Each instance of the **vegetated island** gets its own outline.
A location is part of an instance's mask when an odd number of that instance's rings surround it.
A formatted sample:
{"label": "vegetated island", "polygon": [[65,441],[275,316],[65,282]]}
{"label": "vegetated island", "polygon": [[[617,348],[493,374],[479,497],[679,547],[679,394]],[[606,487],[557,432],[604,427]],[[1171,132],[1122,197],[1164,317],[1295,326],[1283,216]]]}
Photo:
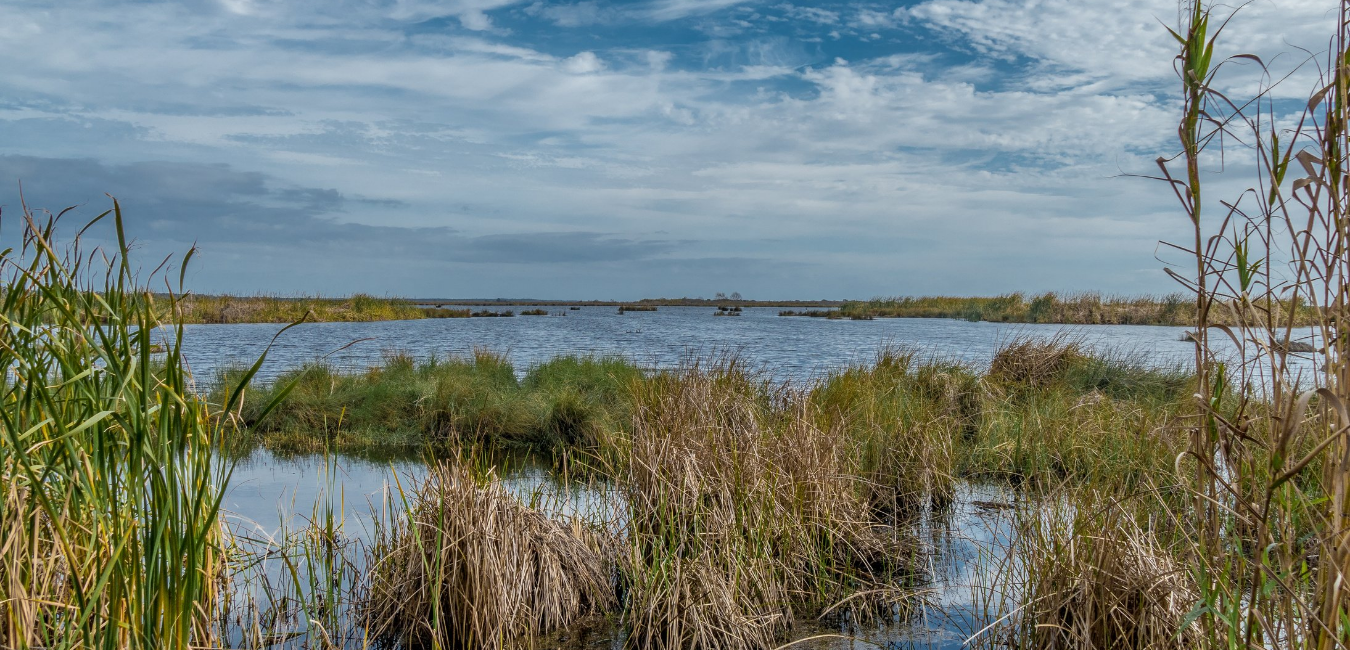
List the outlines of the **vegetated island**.
{"label": "vegetated island", "polygon": [[[190,294],[179,299],[178,306],[184,323],[291,323],[304,318],[316,322],[361,322],[434,318],[508,317],[516,313],[499,307],[532,306],[521,315],[549,315],[548,307],[618,307],[618,313],[655,311],[660,307],[711,307],[723,314],[753,307],[782,309],[778,315],[860,320],[880,318],[945,318],[972,321],[1061,324],[1186,325],[1195,322],[1195,301],[1181,294],[1162,296],[1107,296],[1097,293],[1058,294],[1049,292],[1028,298],[1021,292],[992,297],[956,297],[944,296],[877,298],[869,300],[764,301],[692,298],[656,298],[633,301],[581,301],[506,299],[456,300],[395,298],[356,294],[346,297],[296,297],[205,295]],[[1277,303],[1274,310],[1277,321],[1292,312],[1298,325],[1316,321],[1314,307]],[[1231,306],[1216,305],[1209,317],[1213,324],[1228,324],[1236,320]],[[1247,306],[1249,310],[1266,311],[1264,302]],[[552,315],[566,316],[566,310]]]}
{"label": "vegetated island", "polygon": [[[993,297],[949,297],[943,296],[880,298],[863,301],[848,301],[833,309],[783,310],[778,315],[860,320],[880,318],[945,318],[981,322],[1035,323],[1081,325],[1095,324],[1180,326],[1196,322],[1196,306],[1193,298],[1180,293],[1163,296],[1104,296],[1099,293],[1086,292],[1073,294],[1044,293],[1028,299],[1022,292]],[[1272,303],[1263,301],[1250,301],[1244,308],[1249,319],[1263,323],[1269,314],[1272,322],[1284,323],[1292,312],[1296,326],[1317,323],[1317,309],[1304,303],[1294,304],[1284,301]],[[1238,321],[1235,305],[1214,303],[1209,314],[1209,322],[1216,325],[1231,325]]]}

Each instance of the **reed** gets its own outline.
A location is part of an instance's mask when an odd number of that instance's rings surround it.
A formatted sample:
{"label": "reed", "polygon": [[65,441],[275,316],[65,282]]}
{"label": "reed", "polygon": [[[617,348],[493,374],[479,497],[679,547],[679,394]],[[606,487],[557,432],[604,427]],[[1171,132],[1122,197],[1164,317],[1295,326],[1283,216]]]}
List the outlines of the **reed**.
{"label": "reed", "polygon": [[[1224,22],[1242,17],[1217,18],[1205,4],[1197,2],[1185,7],[1183,23],[1173,33],[1181,48],[1174,62],[1181,80],[1180,154],[1158,160],[1160,178],[1174,193],[1190,225],[1194,239],[1179,247],[1193,271],[1169,271],[1194,298],[1197,399],[1185,455],[1177,464],[1188,498],[1178,514],[1184,556],[1201,595],[1192,612],[1205,644],[1320,649],[1350,644],[1350,533],[1346,523],[1350,510],[1350,361],[1350,258],[1344,246],[1350,235],[1350,185],[1345,184],[1344,153],[1350,145],[1350,78],[1345,63],[1350,55],[1350,3],[1340,2],[1321,77],[1297,120],[1282,116],[1278,126],[1270,76],[1256,82],[1256,96],[1240,101],[1216,89],[1234,61],[1253,62],[1264,76],[1265,64],[1255,57],[1215,55]],[[1202,199],[1206,164],[1231,137],[1251,144],[1246,151],[1255,164],[1257,184],[1237,198],[1215,205]],[[1311,324],[1324,350],[1322,369],[1310,377],[1292,367],[1287,343],[1306,312],[1316,315]],[[1238,363],[1227,363],[1212,344],[1216,337],[1230,338],[1241,352]]]}
{"label": "reed", "polygon": [[[146,290],[129,261],[119,205],[93,220],[111,219],[118,245],[111,251],[83,250],[79,237],[62,246],[55,237],[58,217],[35,215],[24,208],[20,244],[0,253],[0,272],[5,280],[0,306],[5,331],[0,348],[0,366],[7,369],[0,398],[0,574],[0,645],[12,648],[187,648],[213,644],[212,620],[222,572],[222,532],[217,515],[228,470],[211,451],[232,424],[196,394],[182,360],[182,319],[161,323],[160,314],[181,315],[178,294],[157,297]],[[155,345],[163,346],[163,358],[151,357]]]}
{"label": "reed", "polygon": [[1003,596],[1016,603],[1011,624],[999,641],[1018,648],[1079,648],[1086,650],[1121,648],[1199,648],[1201,637],[1191,611],[1200,594],[1194,580],[1178,556],[1161,541],[1147,512],[1126,505],[1133,502],[1119,499],[1119,492],[1100,493],[1093,490],[1061,486],[1031,495],[1020,504],[1013,518],[1014,531],[1009,558],[994,581]]}
{"label": "reed", "polygon": [[[1188,292],[1195,363],[1171,441],[1173,467],[1131,485],[1097,472],[1083,485],[1052,494],[1049,505],[1022,518],[1020,611],[1009,633],[1018,647],[1222,647],[1326,649],[1350,645],[1350,536],[1346,524],[1350,498],[1350,410],[1347,320],[1350,315],[1350,257],[1345,252],[1350,187],[1344,183],[1344,153],[1350,145],[1350,73],[1350,3],[1341,2],[1324,72],[1298,120],[1276,112],[1270,77],[1262,76],[1256,96],[1240,100],[1215,88],[1234,88],[1231,77],[1218,81],[1232,62],[1254,63],[1259,75],[1268,72],[1258,57],[1216,55],[1223,25],[1242,16],[1217,17],[1200,1],[1183,5],[1181,25],[1172,33],[1181,48],[1174,62],[1181,81],[1180,153],[1158,160],[1159,177],[1174,193],[1192,229],[1187,243],[1174,246],[1186,263],[1167,270]],[[1257,184],[1236,199],[1216,204],[1203,199],[1203,179],[1224,142],[1246,142],[1244,154],[1255,160]],[[1293,364],[1295,327],[1312,327],[1313,351],[1322,368],[1311,374]],[[1219,338],[1238,348],[1236,357],[1220,352]],[[1070,360],[1046,359],[1051,368]]]}

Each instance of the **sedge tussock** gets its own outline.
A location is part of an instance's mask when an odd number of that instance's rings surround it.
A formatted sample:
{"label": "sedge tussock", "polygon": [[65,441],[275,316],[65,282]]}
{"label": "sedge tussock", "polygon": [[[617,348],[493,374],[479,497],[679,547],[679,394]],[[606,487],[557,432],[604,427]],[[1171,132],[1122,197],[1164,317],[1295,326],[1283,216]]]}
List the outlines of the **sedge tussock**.
{"label": "sedge tussock", "polygon": [[408,504],[407,516],[381,532],[370,554],[371,572],[369,590],[362,609],[375,637],[414,647],[470,648],[509,648],[527,645],[532,638],[566,627],[581,617],[608,609],[614,600],[611,566],[583,526],[556,521],[525,505],[489,476],[481,483],[466,466],[457,462],[444,462],[436,466]]}
{"label": "sedge tussock", "polygon": [[707,369],[691,367],[646,384],[638,398],[625,466],[614,472],[630,512],[629,550],[624,568],[628,590],[625,615],[635,647],[757,649],[770,647],[791,628],[794,615],[810,612],[866,586],[885,584],[904,574],[910,540],[875,519],[856,474],[849,440],[817,426],[808,401],[786,389],[769,387],[729,363]]}
{"label": "sedge tussock", "polygon": [[1015,647],[1029,650],[1071,648],[1089,650],[1128,648],[1157,650],[1195,647],[1198,629],[1187,617],[1200,594],[1188,570],[1172,551],[1163,546],[1155,532],[1145,527],[1121,504],[1087,491],[1055,491],[1019,511],[1015,518],[1016,534],[1013,553],[1021,575],[1003,575],[1004,588],[1021,578],[1020,593],[1021,611],[1011,632]]}

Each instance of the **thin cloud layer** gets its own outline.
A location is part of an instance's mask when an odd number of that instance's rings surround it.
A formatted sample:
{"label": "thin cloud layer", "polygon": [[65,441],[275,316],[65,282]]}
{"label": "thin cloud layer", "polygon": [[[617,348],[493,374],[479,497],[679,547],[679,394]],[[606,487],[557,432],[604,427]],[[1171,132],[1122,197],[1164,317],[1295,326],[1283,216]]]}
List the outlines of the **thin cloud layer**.
{"label": "thin cloud layer", "polygon": [[[1151,171],[1154,157],[1174,150],[1174,85],[1167,25],[1177,20],[1174,3],[1146,0],[1104,5],[1066,0],[941,0],[896,4],[653,0],[642,2],[477,0],[76,2],[15,2],[0,11],[0,205],[13,212],[22,180],[28,205],[57,209],[81,203],[92,217],[116,194],[147,257],[200,246],[193,287],[204,291],[369,292],[422,296],[636,297],[709,294],[733,285],[749,297],[770,298],[1094,289],[1130,293],[1172,290],[1154,256],[1158,239],[1179,239],[1186,227],[1161,186],[1121,175]],[[1274,0],[1250,5],[1229,28],[1234,50],[1253,51],[1287,71],[1324,46],[1334,16],[1312,0]],[[1312,86],[1316,66],[1306,66],[1281,89],[1293,98]],[[1237,90],[1260,79],[1238,68],[1231,78]]]}

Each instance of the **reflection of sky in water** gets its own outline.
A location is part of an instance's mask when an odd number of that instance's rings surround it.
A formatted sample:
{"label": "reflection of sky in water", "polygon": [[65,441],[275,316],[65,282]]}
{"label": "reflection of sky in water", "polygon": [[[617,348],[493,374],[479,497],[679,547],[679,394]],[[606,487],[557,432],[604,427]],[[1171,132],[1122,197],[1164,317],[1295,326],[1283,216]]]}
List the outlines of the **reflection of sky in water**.
{"label": "reflection of sky in water", "polygon": [[[395,349],[419,357],[464,355],[479,347],[507,354],[520,372],[529,366],[563,354],[617,354],[647,366],[670,367],[692,354],[731,350],[781,379],[809,378],[846,365],[870,362],[879,348],[889,344],[918,347],[922,355],[985,365],[1000,345],[1020,336],[1048,337],[1064,331],[1093,346],[1140,356],[1162,365],[1191,362],[1194,345],[1181,340],[1185,327],[1095,325],[1077,326],[972,322],[947,319],[883,319],[860,321],[777,316],[778,309],[752,308],[735,318],[713,317],[714,309],[685,307],[618,315],[613,307],[586,307],[576,311],[550,307],[565,316],[518,316],[511,318],[437,319],[364,323],[308,323],[289,330],[278,339],[260,375],[273,378],[279,371],[325,357],[338,368],[360,370],[380,362],[384,353]],[[185,335],[185,355],[199,378],[208,379],[216,367],[256,359],[281,326],[272,324],[187,325]],[[1226,337],[1216,335],[1221,350],[1233,350]]]}
{"label": "reflection of sky in water", "polygon": [[[312,517],[317,504],[332,503],[335,510],[343,515],[345,534],[354,539],[368,540],[372,529],[371,513],[382,512],[389,501],[399,508],[400,487],[410,498],[427,473],[427,465],[420,459],[403,457],[383,458],[344,455],[327,459],[320,455],[280,456],[260,449],[236,463],[222,506],[231,525],[244,527],[265,535],[275,535],[285,521],[293,527]],[[549,469],[522,457],[499,465],[499,483],[528,505],[560,517],[578,517],[594,521],[614,521],[614,506],[604,490],[581,483],[558,481]]]}
{"label": "reflection of sky in water", "polygon": [[998,617],[1000,610],[986,610],[986,604],[998,608],[1000,601],[987,595],[993,572],[993,563],[1004,561],[1009,547],[1010,513],[995,504],[1011,504],[1012,494],[1001,486],[961,484],[956,502],[947,516],[936,519],[927,518],[919,530],[919,542],[929,567],[931,583],[921,588],[930,590],[922,608],[911,617],[857,626],[844,622],[807,631],[798,631],[796,635],[835,634],[848,638],[827,638],[794,646],[840,650],[860,648],[916,648],[955,649]]}

